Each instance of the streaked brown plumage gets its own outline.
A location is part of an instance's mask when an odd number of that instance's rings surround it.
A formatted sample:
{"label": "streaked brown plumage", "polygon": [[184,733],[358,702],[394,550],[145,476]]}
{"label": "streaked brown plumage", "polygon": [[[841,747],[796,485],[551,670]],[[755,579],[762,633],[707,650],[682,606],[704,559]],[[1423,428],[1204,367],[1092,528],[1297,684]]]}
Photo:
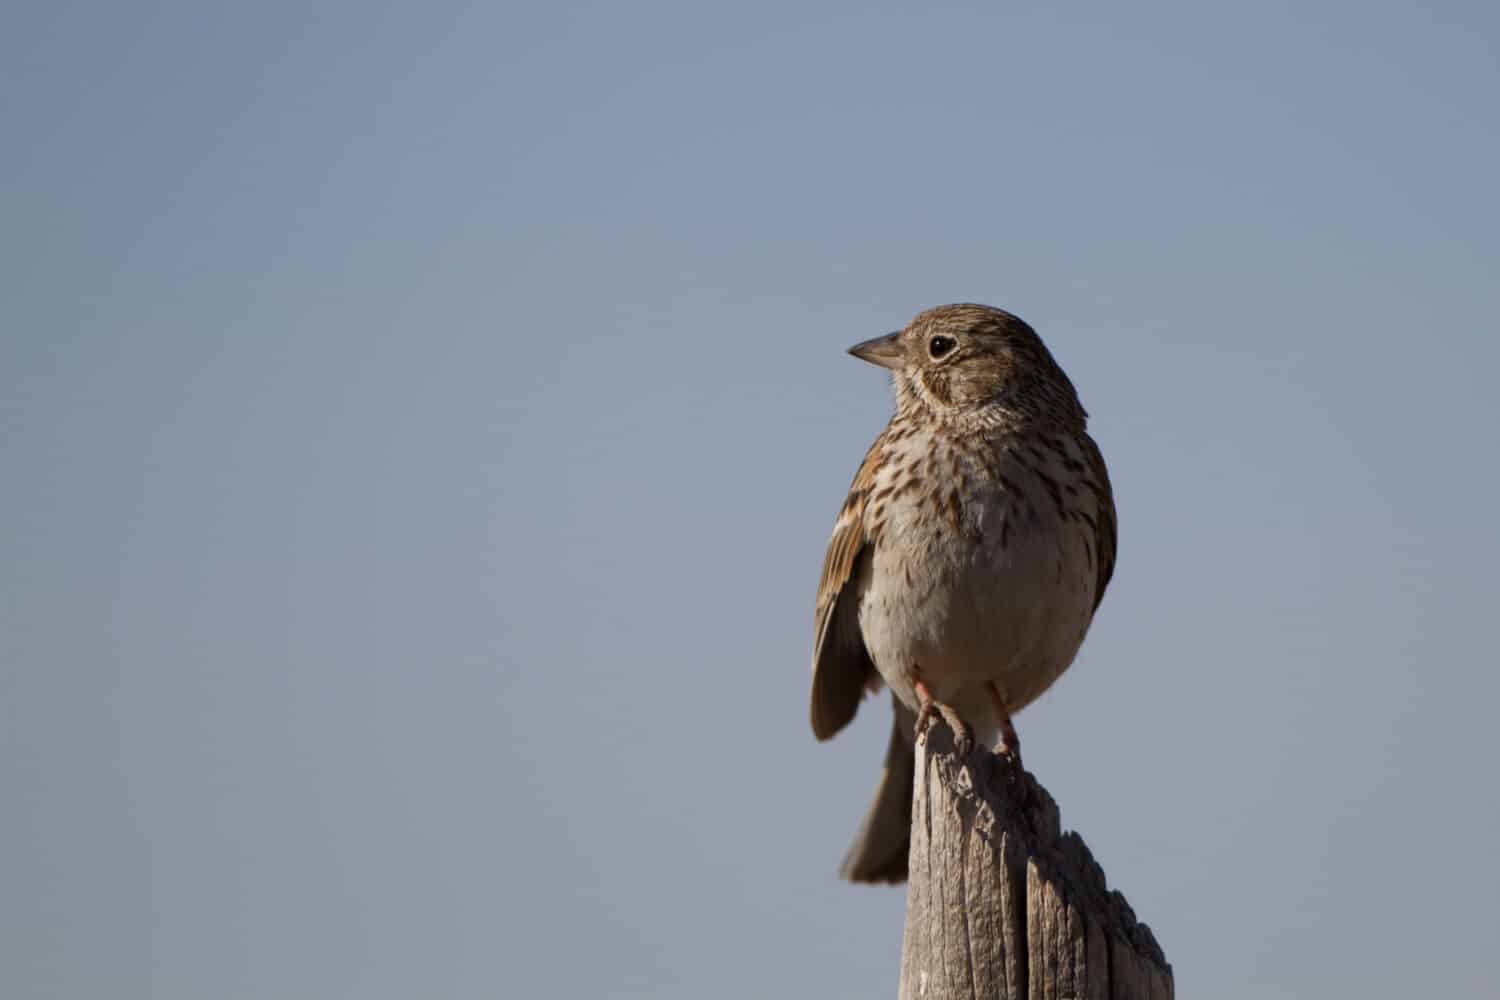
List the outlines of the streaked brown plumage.
{"label": "streaked brown plumage", "polygon": [[993,307],[960,303],[921,312],[903,331],[857,345],[850,353],[893,370],[897,411],[865,456],[834,527],[818,588],[811,719],[815,736],[826,740],[850,722],[864,694],[885,684],[893,690],[894,720],[881,785],[841,871],[854,881],[902,881],[906,875],[914,730],[938,714],[951,724],[962,747],[977,728],[1004,753],[1020,755],[1010,716],[1039,696],[1073,660],[1110,578],[1115,559],[1116,521],[1108,475],[1073,387],[1034,331],[1017,317]]}

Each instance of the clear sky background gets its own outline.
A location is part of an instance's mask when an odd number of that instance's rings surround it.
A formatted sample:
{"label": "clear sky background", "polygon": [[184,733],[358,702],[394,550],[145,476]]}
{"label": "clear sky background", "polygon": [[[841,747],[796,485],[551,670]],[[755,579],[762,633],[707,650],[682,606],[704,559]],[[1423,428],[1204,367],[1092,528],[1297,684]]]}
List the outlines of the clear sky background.
{"label": "clear sky background", "polygon": [[8,998],[869,997],[895,992],[904,895],[838,883],[834,869],[874,786],[888,725],[883,701],[830,745],[815,745],[807,721],[813,594],[829,529],[857,463],[891,407],[883,374],[842,353],[937,303],[971,299],[1011,308],[1037,326],[1078,386],[1114,476],[1120,511],[1119,570],[1076,666],[1018,721],[1028,762],[1168,951],[1184,998],[1495,996],[1500,928],[1500,781],[1496,775],[1500,313],[1500,15],[1493,4],[1017,5],[76,3],[13,3],[0,18],[0,887],[0,993]]}

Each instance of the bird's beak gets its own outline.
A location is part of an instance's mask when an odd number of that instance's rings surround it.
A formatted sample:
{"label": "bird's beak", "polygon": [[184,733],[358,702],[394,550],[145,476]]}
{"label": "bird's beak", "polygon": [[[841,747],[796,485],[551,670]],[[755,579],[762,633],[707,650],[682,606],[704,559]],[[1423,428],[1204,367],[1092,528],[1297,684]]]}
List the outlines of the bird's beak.
{"label": "bird's beak", "polygon": [[847,350],[849,354],[873,364],[894,370],[900,366],[902,355],[898,332],[860,342]]}

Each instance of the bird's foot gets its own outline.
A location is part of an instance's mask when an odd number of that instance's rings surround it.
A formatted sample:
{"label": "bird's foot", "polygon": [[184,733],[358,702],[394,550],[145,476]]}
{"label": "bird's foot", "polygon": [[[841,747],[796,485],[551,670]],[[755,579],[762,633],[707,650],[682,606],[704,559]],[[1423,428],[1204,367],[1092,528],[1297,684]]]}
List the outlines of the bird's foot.
{"label": "bird's foot", "polygon": [[1020,746],[1013,728],[1007,725],[1003,727],[1001,736],[994,748],[995,754],[1010,761],[1019,770],[1022,766]]}
{"label": "bird's foot", "polygon": [[920,708],[917,719],[916,730],[917,741],[925,741],[927,732],[935,717],[941,717],[951,731],[955,750],[960,758],[967,758],[974,749],[975,740],[972,728],[958,714],[951,706],[939,702],[934,699],[924,683],[918,681],[915,686],[920,700]]}
{"label": "bird's foot", "polygon": [[996,754],[1010,762],[1018,773],[1023,770],[1022,766],[1019,737],[1014,727],[1006,703],[992,682],[988,687],[990,696],[995,710],[999,732],[999,740],[994,749]]}
{"label": "bird's foot", "polygon": [[1019,780],[1025,772],[1018,746],[1008,745],[1003,739],[994,748],[995,755],[1005,762],[1006,768],[1012,780]]}

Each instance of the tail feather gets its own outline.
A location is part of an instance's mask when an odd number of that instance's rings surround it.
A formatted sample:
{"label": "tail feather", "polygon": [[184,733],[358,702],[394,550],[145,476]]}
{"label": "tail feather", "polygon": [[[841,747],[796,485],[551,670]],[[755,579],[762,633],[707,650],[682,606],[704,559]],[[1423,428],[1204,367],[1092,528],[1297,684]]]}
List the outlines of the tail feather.
{"label": "tail feather", "polygon": [[840,875],[853,882],[876,883],[899,883],[907,880],[911,832],[914,773],[914,714],[893,695],[893,724],[882,775],[873,800],[841,865]]}

